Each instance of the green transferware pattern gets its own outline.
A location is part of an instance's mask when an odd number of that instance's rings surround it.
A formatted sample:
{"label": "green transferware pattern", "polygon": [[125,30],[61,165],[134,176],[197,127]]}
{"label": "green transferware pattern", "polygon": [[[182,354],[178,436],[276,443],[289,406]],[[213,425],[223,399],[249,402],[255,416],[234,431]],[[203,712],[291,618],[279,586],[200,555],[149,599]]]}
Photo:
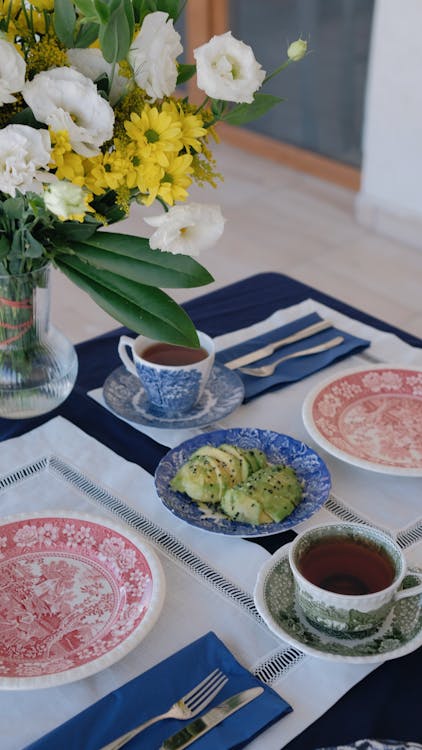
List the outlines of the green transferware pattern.
{"label": "green transferware pattern", "polygon": [[[361,657],[385,654],[387,659],[396,651],[409,643],[422,632],[422,617],[421,596],[410,597],[397,602],[386,624],[376,634],[364,639],[347,641],[318,632],[299,616],[295,599],[294,581],[287,556],[278,562],[269,572],[264,582],[264,599],[270,615],[281,638],[284,633],[294,639],[299,649],[301,644],[323,654],[350,657]],[[404,589],[419,582],[415,576],[407,575],[403,583]]]}
{"label": "green transferware pattern", "polygon": [[347,638],[362,637],[375,631],[379,624],[384,621],[393,606],[393,602],[388,602],[372,612],[361,612],[355,609],[342,609],[319,602],[305,592],[296,593],[298,603],[308,620],[317,627],[327,633],[333,632],[329,627],[324,625],[324,622],[331,621],[336,623],[336,627],[343,626],[348,632],[343,632],[339,629],[337,633],[337,637]]}

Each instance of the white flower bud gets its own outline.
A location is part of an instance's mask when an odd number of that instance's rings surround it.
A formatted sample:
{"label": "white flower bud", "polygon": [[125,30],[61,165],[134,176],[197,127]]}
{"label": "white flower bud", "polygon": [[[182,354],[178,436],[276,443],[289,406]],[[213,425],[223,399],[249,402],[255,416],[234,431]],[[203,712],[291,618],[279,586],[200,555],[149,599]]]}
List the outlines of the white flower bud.
{"label": "white flower bud", "polygon": [[292,61],[296,62],[301,60],[306,55],[307,51],[307,42],[299,37],[299,39],[291,43],[288,48],[287,53],[288,58]]}

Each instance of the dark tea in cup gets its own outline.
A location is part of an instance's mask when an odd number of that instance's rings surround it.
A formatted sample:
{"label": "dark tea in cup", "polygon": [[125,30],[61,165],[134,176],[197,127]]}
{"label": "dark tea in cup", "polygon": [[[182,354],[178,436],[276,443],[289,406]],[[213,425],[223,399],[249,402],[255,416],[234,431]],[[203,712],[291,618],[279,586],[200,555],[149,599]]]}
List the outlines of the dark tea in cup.
{"label": "dark tea in cup", "polygon": [[173,345],[165,342],[157,342],[146,347],[140,354],[142,359],[155,364],[170,366],[184,366],[196,363],[208,357],[209,353],[202,347],[196,348],[192,348],[184,346]]}
{"label": "dark tea in cup", "polygon": [[334,535],[310,547],[303,553],[298,561],[298,569],[306,579],[315,585],[325,590],[340,594],[353,595],[364,595],[380,591],[390,586],[394,579],[395,573],[395,567],[393,561],[387,553],[381,548],[369,543]]}
{"label": "dark tea in cup", "polygon": [[[341,522],[311,527],[299,534],[289,548],[289,562],[294,581],[296,603],[299,611],[310,625],[328,634],[346,638],[365,637],[375,632],[384,622],[397,602],[406,597],[419,595],[422,591],[422,584],[401,588],[407,568],[405,557],[396,542],[386,533],[369,525]],[[418,580],[422,580],[421,576],[417,574]]]}

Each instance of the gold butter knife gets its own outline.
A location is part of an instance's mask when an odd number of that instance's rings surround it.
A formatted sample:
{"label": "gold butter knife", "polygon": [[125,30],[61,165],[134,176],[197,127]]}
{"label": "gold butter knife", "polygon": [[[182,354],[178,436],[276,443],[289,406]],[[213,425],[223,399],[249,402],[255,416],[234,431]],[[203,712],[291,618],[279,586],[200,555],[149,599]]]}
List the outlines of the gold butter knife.
{"label": "gold butter knife", "polygon": [[280,347],[296,342],[309,337],[317,333],[327,329],[333,327],[333,322],[324,320],[311,325],[284,338],[271,343],[254,351],[234,359],[228,362],[224,363],[224,366],[232,370],[254,362],[262,358],[269,356]]}
{"label": "gold butter knife", "polygon": [[161,745],[160,750],[183,750],[194,742],[226,718],[237,711],[248,703],[256,698],[264,692],[263,687],[254,687],[232,696],[199,718],[193,721],[175,734],[170,737]]}

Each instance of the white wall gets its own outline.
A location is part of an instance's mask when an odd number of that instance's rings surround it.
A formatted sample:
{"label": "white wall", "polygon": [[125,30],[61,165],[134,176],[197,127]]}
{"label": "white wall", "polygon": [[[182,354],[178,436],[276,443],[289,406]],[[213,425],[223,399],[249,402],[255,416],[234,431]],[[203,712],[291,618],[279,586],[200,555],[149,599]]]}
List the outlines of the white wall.
{"label": "white wall", "polygon": [[357,216],[360,221],[376,230],[396,237],[422,248],[422,0],[376,0],[371,45],[366,97],[363,143],[362,184],[357,200]]}

